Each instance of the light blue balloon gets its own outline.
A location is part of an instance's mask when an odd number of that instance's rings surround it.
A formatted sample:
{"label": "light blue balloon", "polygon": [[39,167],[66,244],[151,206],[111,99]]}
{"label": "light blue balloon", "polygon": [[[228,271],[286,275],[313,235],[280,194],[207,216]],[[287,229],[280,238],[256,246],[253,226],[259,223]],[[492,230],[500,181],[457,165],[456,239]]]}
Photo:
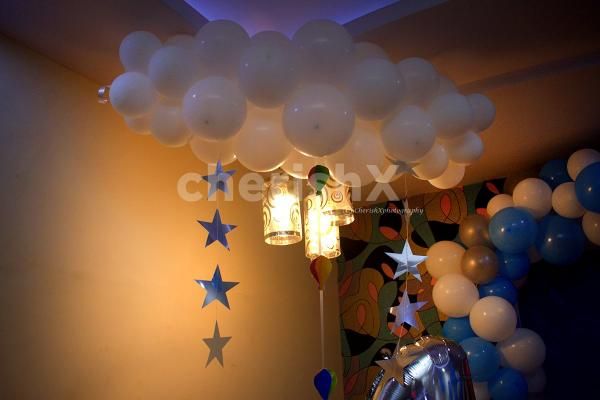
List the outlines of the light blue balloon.
{"label": "light blue balloon", "polygon": [[567,160],[561,159],[557,159],[546,162],[540,171],[539,177],[543,180],[554,190],[558,186],[563,183],[570,182],[571,180],[567,170]]}
{"label": "light blue balloon", "polygon": [[597,213],[600,213],[600,162],[598,162],[585,167],[577,176],[575,183],[575,190],[577,199],[582,206],[587,210]]}
{"label": "light blue balloon", "polygon": [[521,373],[511,368],[501,368],[490,380],[488,383],[489,392],[493,400],[526,400],[528,396],[528,390],[527,381]]}
{"label": "light blue balloon", "polygon": [[507,278],[510,280],[516,280],[526,276],[530,268],[530,261],[527,253],[506,253],[499,251],[496,252],[499,268],[499,275]]}
{"label": "light blue balloon", "polygon": [[503,252],[510,253],[520,253],[525,252],[534,244],[537,233],[537,225],[532,215],[524,209],[512,207],[508,207],[503,209],[494,215],[491,220],[489,226],[489,231],[490,239],[497,248]]}
{"label": "light blue balloon", "polygon": [[495,296],[503,298],[512,304],[516,304],[518,297],[517,290],[513,284],[510,280],[502,276],[496,278],[490,282],[485,284],[481,284],[478,288],[479,292],[481,298],[489,296]]}
{"label": "light blue balloon", "polygon": [[443,328],[443,336],[454,341],[459,343],[464,340],[476,336],[470,325],[469,317],[461,317],[459,318],[450,318],[444,323]]}
{"label": "light blue balloon", "polygon": [[472,379],[477,382],[485,382],[492,378],[496,373],[500,365],[500,356],[495,346],[488,342],[478,337],[473,337],[462,341],[460,344],[466,352]]}
{"label": "light blue balloon", "polygon": [[566,218],[555,215],[548,215],[541,220],[539,227],[539,231],[536,245],[542,258],[549,263],[560,265],[567,265],[576,262],[582,255],[584,251],[586,241],[584,233],[579,220]]}

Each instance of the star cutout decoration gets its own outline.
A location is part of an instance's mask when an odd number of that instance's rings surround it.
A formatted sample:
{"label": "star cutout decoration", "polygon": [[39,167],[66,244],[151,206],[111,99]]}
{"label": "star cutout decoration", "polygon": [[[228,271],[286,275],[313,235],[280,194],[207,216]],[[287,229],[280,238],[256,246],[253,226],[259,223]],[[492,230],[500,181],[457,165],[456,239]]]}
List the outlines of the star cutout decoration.
{"label": "star cutout decoration", "polygon": [[397,355],[393,356],[392,358],[376,361],[377,364],[384,369],[385,373],[382,381],[387,382],[390,378],[394,378],[394,379],[401,384],[404,384],[404,369],[414,361],[418,357],[418,353],[415,351],[404,351],[406,352],[401,352]]}
{"label": "star cutout decoration", "polygon": [[228,193],[227,181],[235,172],[235,170],[224,171],[220,160],[218,160],[216,166],[214,174],[204,176],[201,178],[210,184],[208,196],[209,198],[219,190],[225,193]]}
{"label": "star cutout decoration", "polygon": [[422,307],[428,302],[421,302],[411,303],[408,294],[405,290],[398,306],[391,308],[391,313],[395,315],[396,318],[394,324],[396,328],[400,327],[404,323],[408,323],[413,327],[417,327],[416,316],[416,311]]}
{"label": "star cutout decoration", "polygon": [[207,230],[208,236],[206,242],[205,247],[207,247],[215,241],[219,241],[226,249],[230,250],[227,239],[225,235],[237,227],[234,225],[226,224],[222,224],[220,214],[218,208],[214,214],[212,222],[202,221],[196,221],[201,225]]}
{"label": "star cutout decoration", "polygon": [[406,240],[403,249],[401,253],[385,253],[397,263],[397,268],[394,275],[394,279],[398,278],[404,274],[410,273],[417,279],[422,282],[421,276],[417,266],[421,263],[427,259],[427,256],[421,256],[413,254],[408,240]]}
{"label": "star cutout decoration", "polygon": [[234,287],[240,283],[238,282],[224,282],[222,279],[219,266],[217,265],[215,271],[213,275],[212,280],[195,280],[207,292],[202,308],[206,307],[209,304],[215,300],[219,301],[225,306],[229,309],[230,308],[226,292]]}
{"label": "star cutout decoration", "polygon": [[212,360],[216,358],[221,365],[224,366],[223,353],[223,349],[226,344],[231,340],[231,337],[221,337],[220,334],[218,324],[216,321],[213,336],[212,338],[204,338],[203,340],[208,347],[210,351],[207,362],[205,368],[212,362]]}

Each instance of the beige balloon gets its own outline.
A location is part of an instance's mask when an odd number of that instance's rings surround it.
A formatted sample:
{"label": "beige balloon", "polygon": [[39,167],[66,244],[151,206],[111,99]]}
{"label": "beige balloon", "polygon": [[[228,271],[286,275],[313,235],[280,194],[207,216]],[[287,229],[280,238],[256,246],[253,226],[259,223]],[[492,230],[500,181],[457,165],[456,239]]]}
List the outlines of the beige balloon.
{"label": "beige balloon", "polygon": [[468,248],[474,246],[480,246],[493,247],[493,246],[489,238],[488,221],[486,218],[478,214],[473,214],[464,218],[459,227],[459,237],[462,243]]}
{"label": "beige balloon", "polygon": [[596,245],[600,246],[600,213],[586,212],[583,217],[582,222],[582,226],[585,234],[589,241]]}
{"label": "beige balloon", "polygon": [[461,245],[451,241],[441,241],[433,244],[427,251],[426,268],[430,275],[437,279],[449,273],[461,274],[461,260],[465,250]]}
{"label": "beige balloon", "polygon": [[555,212],[564,218],[579,218],[583,216],[586,210],[581,205],[577,199],[575,191],[575,182],[565,182],[555,188],[552,194],[552,206]]}
{"label": "beige balloon", "polygon": [[471,327],[476,334],[483,339],[492,342],[499,342],[508,339],[515,331],[517,323],[517,317],[514,307],[507,301],[501,297],[493,296],[488,296],[479,300],[472,306],[469,316]]}
{"label": "beige balloon", "polygon": [[488,203],[487,207],[487,211],[489,218],[493,217],[496,213],[505,208],[514,206],[513,197],[507,194],[498,194],[491,199]]}
{"label": "beige balloon", "polygon": [[463,274],[473,282],[477,284],[484,284],[493,280],[496,276],[498,272],[498,260],[494,251],[488,247],[479,245],[468,248],[462,258],[461,265]]}
{"label": "beige balloon", "polygon": [[451,317],[463,317],[469,314],[473,305],[479,300],[479,294],[475,285],[467,278],[459,274],[451,273],[444,276],[437,281],[433,288],[432,295],[435,306],[443,313]]}

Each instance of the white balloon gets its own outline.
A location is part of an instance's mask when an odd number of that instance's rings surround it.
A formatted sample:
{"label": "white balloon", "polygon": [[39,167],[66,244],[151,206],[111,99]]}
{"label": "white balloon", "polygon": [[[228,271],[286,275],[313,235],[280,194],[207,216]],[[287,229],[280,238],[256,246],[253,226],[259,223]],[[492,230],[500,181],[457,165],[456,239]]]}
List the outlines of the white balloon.
{"label": "white balloon", "polygon": [[490,396],[488,386],[488,382],[473,382],[473,387],[475,394],[475,399],[478,400],[490,400]]}
{"label": "white balloon", "polygon": [[552,207],[557,214],[566,218],[579,218],[583,216],[585,212],[585,210],[578,201],[575,191],[575,182],[565,182],[556,187],[552,193],[551,201],[552,203]]}
{"label": "white balloon", "polygon": [[452,93],[458,93],[458,89],[453,81],[448,78],[448,77],[441,75],[439,77],[439,85],[438,89],[435,94],[434,94],[432,99],[445,94]]}
{"label": "white balloon", "polygon": [[458,185],[462,180],[464,176],[465,172],[465,166],[449,161],[447,169],[443,173],[443,174],[434,179],[430,179],[429,181],[431,185],[439,189],[449,189],[454,187]]}
{"label": "white balloon", "polygon": [[264,172],[271,171],[281,166],[293,148],[286,138],[283,133],[281,118],[282,120],[281,110],[269,110],[253,107],[248,114],[248,116],[238,135],[234,136],[234,151],[239,162],[251,171]]}
{"label": "white balloon", "polygon": [[412,168],[412,169],[418,179],[428,180],[436,178],[443,174],[447,167],[449,162],[449,160],[446,148],[438,143],[435,143],[429,152],[425,156],[418,160],[417,165]]}
{"label": "white balloon", "polygon": [[191,85],[199,78],[199,70],[196,59],[191,51],[181,47],[171,46],[166,46],[156,51],[150,60],[148,68],[148,75],[157,91],[168,98],[181,99]]}
{"label": "white balloon", "polygon": [[517,184],[513,191],[513,201],[515,206],[523,208],[530,212],[535,219],[540,219],[549,213],[552,208],[552,190],[546,182],[538,178],[526,178]]}
{"label": "white balloon", "polygon": [[148,63],[153,54],[161,47],[161,42],[157,36],[149,32],[143,31],[136,31],[127,35],[120,44],[119,53],[120,60],[126,71],[135,71],[145,73],[147,70]]}
{"label": "white balloon", "polygon": [[317,158],[305,155],[294,149],[293,149],[288,156],[287,160],[280,166],[284,171],[290,175],[298,179],[307,179],[310,169],[314,166],[319,164],[323,165],[323,161],[319,158]]}
{"label": "white balloon", "polygon": [[541,367],[537,369],[537,370],[530,374],[525,375],[528,387],[528,393],[542,393],[546,385],[546,380],[547,382],[546,375],[544,369]]}
{"label": "white balloon", "polygon": [[519,371],[525,374],[529,374],[534,372],[543,364],[546,354],[546,347],[544,342],[538,334],[531,330],[523,328],[517,328],[511,337],[498,343],[496,346],[501,358],[501,365],[505,367],[509,367]]}
{"label": "white balloon", "polygon": [[585,149],[581,149],[573,153],[569,158],[567,164],[567,170],[569,175],[573,181],[575,181],[579,173],[586,167],[592,164],[600,161],[600,152],[594,149],[587,148]]}
{"label": "white balloon", "polygon": [[490,199],[487,205],[487,213],[491,219],[496,213],[505,208],[512,207],[514,206],[513,197],[507,194],[498,194]]}
{"label": "white balloon", "polygon": [[369,59],[375,58],[380,59],[389,60],[388,54],[379,46],[373,43],[369,42],[360,42],[355,44],[354,51],[354,56],[353,58],[355,63],[358,63],[364,60]]}
{"label": "white balloon", "polygon": [[352,136],[346,145],[339,151],[331,155],[326,157],[326,164],[330,171],[332,177],[337,181],[346,185],[354,187],[358,187],[366,185],[374,181],[375,177],[374,172],[383,170],[384,166],[385,154],[379,135],[374,131],[363,124],[356,124]]}
{"label": "white balloon", "polygon": [[125,122],[130,129],[137,133],[142,135],[146,135],[150,134],[150,128],[151,114],[146,114],[141,116],[135,117],[124,117]]}
{"label": "white balloon", "polygon": [[477,161],[482,156],[484,148],[483,143],[478,134],[472,131],[469,131],[465,134],[453,139],[443,141],[443,144],[447,151],[450,160],[458,164],[465,165],[469,165]]}
{"label": "white balloon", "polygon": [[508,339],[515,332],[517,321],[516,313],[513,307],[509,302],[502,298],[497,296],[488,296],[477,301],[472,308],[469,315],[471,327],[476,334],[483,339],[492,342],[499,342]]}
{"label": "white balloon", "polygon": [[415,161],[425,156],[431,149],[435,141],[435,130],[431,119],[427,113],[417,106],[410,105],[403,108],[399,113],[392,117],[384,124],[381,135],[386,152],[395,159],[408,162]]}
{"label": "white balloon", "polygon": [[138,72],[125,72],[113,80],[109,93],[110,103],[116,111],[125,116],[132,117],[140,116],[149,112],[156,102],[157,96],[151,81],[146,75]]}
{"label": "white balloon", "polygon": [[463,317],[468,315],[473,305],[477,303],[479,296],[476,286],[467,278],[459,274],[451,273],[443,276],[435,283],[432,294],[435,306],[443,313],[450,317]]}
{"label": "white balloon", "polygon": [[384,118],[392,112],[404,94],[405,87],[403,79],[395,65],[388,60],[376,58],[370,58],[362,61],[354,66],[350,73],[348,83],[348,90],[349,96],[353,103],[357,116],[366,120],[379,120]]}
{"label": "white balloon", "polygon": [[240,59],[243,50],[250,45],[250,39],[246,31],[238,24],[229,20],[214,20],[203,25],[196,35],[196,51],[200,59],[201,64],[205,67],[208,73],[212,75],[217,75],[232,78],[237,75]]}
{"label": "white balloon", "polygon": [[150,128],[152,134],[161,144],[171,147],[180,147],[188,143],[190,137],[190,133],[183,121],[181,114],[181,110],[177,107],[167,106],[162,105],[157,107],[152,117]]}
{"label": "white balloon", "polygon": [[173,46],[182,48],[188,50],[193,51],[195,48],[195,40],[193,36],[184,34],[179,34],[170,37],[164,44],[166,46]]}
{"label": "white balloon", "polygon": [[406,86],[406,101],[410,104],[420,104],[425,102],[435,94],[439,87],[439,76],[434,66],[430,63],[422,58],[413,57],[402,60],[397,64],[401,74],[403,76]]}
{"label": "white balloon", "polygon": [[585,234],[589,241],[596,245],[600,246],[600,214],[587,211],[584,215],[582,221],[582,227]]}
{"label": "white balloon", "polygon": [[344,27],[330,20],[313,20],[303,25],[294,35],[292,41],[299,51],[301,61],[303,65],[302,71],[305,80],[312,82],[334,82],[340,79],[343,70],[352,60],[354,45],[352,37]]}
{"label": "white balloon", "polygon": [[461,260],[465,251],[463,247],[457,243],[452,241],[440,241],[433,244],[427,251],[427,258],[425,262],[427,270],[431,276],[438,279],[448,274],[462,274],[461,264]]}
{"label": "white balloon", "polygon": [[197,82],[188,90],[183,99],[183,114],[184,120],[191,131],[205,140],[225,140],[234,136],[240,129],[246,117],[246,100],[237,86],[229,80],[221,77],[208,77]]}
{"label": "white balloon", "polygon": [[463,135],[472,126],[473,120],[473,113],[470,104],[466,97],[458,93],[451,92],[437,97],[432,101],[428,108],[428,111],[433,121],[438,136],[442,139],[451,139]]}
{"label": "white balloon", "polygon": [[494,121],[496,112],[495,106],[491,100],[483,94],[475,93],[467,96],[467,99],[471,107],[473,114],[473,122],[472,127],[476,132],[480,132],[490,127]]}
{"label": "white balloon", "polygon": [[207,164],[215,164],[220,160],[223,166],[229,164],[236,160],[236,156],[233,150],[233,144],[234,138],[223,141],[207,141],[193,134],[190,141],[190,147],[194,155],[200,160]]}
{"label": "white balloon", "polygon": [[284,108],[283,119],[284,133],[296,149],[306,154],[317,157],[329,155],[339,150],[348,142],[354,127],[354,115],[351,103],[332,85],[322,84],[314,84],[299,88],[292,96]]}
{"label": "white balloon", "polygon": [[281,105],[291,94],[298,82],[298,61],[292,45],[289,39],[279,32],[265,31],[257,34],[251,40],[251,45],[242,52],[239,70],[240,87],[251,102],[263,108],[273,108]]}

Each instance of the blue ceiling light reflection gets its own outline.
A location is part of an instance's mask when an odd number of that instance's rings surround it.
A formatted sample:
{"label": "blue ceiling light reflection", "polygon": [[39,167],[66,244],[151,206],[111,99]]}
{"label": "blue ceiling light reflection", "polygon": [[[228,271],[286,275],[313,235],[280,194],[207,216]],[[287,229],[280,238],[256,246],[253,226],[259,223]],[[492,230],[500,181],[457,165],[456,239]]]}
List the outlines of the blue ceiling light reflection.
{"label": "blue ceiling light reflection", "polygon": [[341,24],[345,24],[382,8],[398,2],[398,0],[331,0],[327,1],[317,0],[285,1],[277,0],[184,0],[209,21],[217,19],[230,19],[240,24],[252,35],[263,30],[275,30],[283,33],[291,37],[296,30],[307,21],[318,19],[330,19]]}

